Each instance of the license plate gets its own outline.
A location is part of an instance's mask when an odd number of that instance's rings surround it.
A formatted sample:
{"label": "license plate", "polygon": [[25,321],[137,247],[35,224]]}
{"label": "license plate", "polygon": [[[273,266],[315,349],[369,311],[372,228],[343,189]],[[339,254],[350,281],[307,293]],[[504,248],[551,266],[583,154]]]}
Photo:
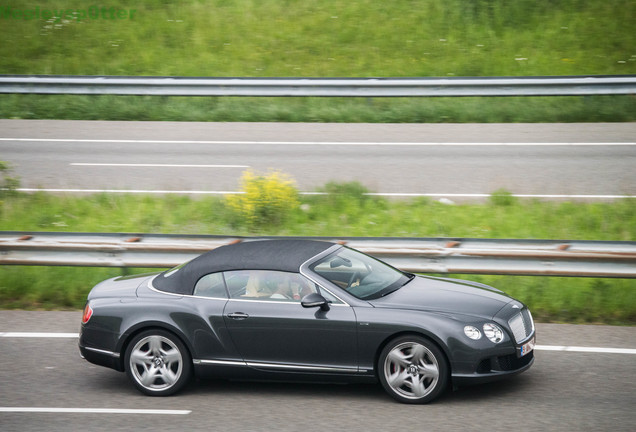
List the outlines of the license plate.
{"label": "license plate", "polygon": [[532,339],[523,345],[519,348],[520,352],[519,353],[519,357],[525,356],[527,354],[534,350],[535,344],[535,338],[533,337]]}

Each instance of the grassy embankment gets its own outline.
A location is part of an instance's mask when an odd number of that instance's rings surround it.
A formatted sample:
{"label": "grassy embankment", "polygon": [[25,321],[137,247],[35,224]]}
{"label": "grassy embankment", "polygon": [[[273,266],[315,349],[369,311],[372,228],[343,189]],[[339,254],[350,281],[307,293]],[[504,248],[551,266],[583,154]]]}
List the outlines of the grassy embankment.
{"label": "grassy embankment", "polygon": [[[485,204],[446,205],[430,200],[393,201],[352,193],[342,196],[337,195],[304,197],[301,204],[290,213],[284,226],[262,226],[253,230],[241,224],[222,198],[193,199],[186,197],[141,197],[130,195],[97,195],[88,197],[56,196],[41,194],[6,197],[1,206],[0,230],[100,232],[143,232],[188,234],[342,236],[454,237],[622,240],[636,239],[636,200],[626,200],[609,203],[565,203],[522,201],[507,198]],[[463,275],[462,277],[491,284],[528,303],[539,321],[608,323],[613,324],[636,324],[636,281],[625,279],[602,279]],[[121,269],[22,267],[3,266],[0,270],[0,306],[4,308],[81,308],[89,289],[100,280],[121,274]]]}
{"label": "grassy embankment", "polygon": [[[0,74],[31,74],[284,77],[414,77],[636,74],[635,1],[523,0],[444,0],[380,2],[372,0],[309,0],[301,2],[278,0],[226,0],[221,2],[140,0],[133,3],[114,0],[104,6],[136,11],[131,19],[40,20],[0,19]],[[380,122],[521,122],[636,121],[636,102],[633,96],[605,97],[507,98],[297,98],[187,98],[80,96],[0,95],[0,118],[24,118],[135,120]],[[52,0],[5,2],[13,9],[83,7]]]}

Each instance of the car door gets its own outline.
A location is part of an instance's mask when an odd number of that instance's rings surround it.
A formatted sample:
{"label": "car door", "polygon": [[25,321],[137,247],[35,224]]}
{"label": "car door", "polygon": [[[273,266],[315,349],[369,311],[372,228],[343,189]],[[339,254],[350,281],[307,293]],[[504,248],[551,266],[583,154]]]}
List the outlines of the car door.
{"label": "car door", "polygon": [[325,311],[318,307],[304,308],[299,301],[301,297],[311,292],[327,293],[300,274],[270,271],[239,271],[224,273],[230,297],[225,307],[224,318],[228,331],[239,353],[250,366],[261,369],[275,369],[292,371],[357,372],[357,347],[355,314],[352,308],[333,297],[329,310]]}
{"label": "car door", "polygon": [[[194,288],[192,296],[186,296],[183,300],[189,302],[193,311],[197,311],[196,315],[197,319],[190,319],[185,327],[189,334],[195,350],[193,354],[196,360],[200,360],[207,364],[220,364],[215,362],[233,362],[237,364],[242,363],[242,358],[236,349],[226,328],[223,314],[228,298],[222,272],[207,274],[199,279]],[[172,319],[179,319],[174,315]]]}

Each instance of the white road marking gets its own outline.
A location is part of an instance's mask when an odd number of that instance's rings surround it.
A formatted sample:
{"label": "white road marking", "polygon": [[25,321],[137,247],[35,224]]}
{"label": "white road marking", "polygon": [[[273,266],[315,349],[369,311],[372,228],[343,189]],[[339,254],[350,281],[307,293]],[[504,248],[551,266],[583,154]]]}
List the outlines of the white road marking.
{"label": "white road marking", "polygon": [[71,163],[68,165],[75,166],[88,166],[111,167],[145,167],[178,168],[249,168],[249,165],[209,165],[187,164],[145,164],[135,163],[137,164],[129,163]]}
{"label": "white road marking", "polygon": [[244,192],[228,191],[212,191],[180,190],[131,190],[109,189],[68,189],[46,188],[18,188],[17,191],[24,192],[32,192],[77,193],[119,193],[142,194],[197,194],[218,195],[241,194]]}
{"label": "white road marking", "polygon": [[[536,345],[534,350],[571,352],[598,353],[625,354],[636,354],[636,349],[624,348],[612,348],[592,347],[570,346],[537,345]],[[79,337],[79,333],[56,333],[34,332],[0,332],[0,337],[9,338],[75,338]]]}
{"label": "white road marking", "polygon": [[[119,193],[142,194],[184,194],[207,195],[223,195],[242,194],[245,192],[237,191],[212,191],[190,190],[145,190],[123,189],[72,189],[50,188],[18,188],[17,191],[24,192],[77,193]],[[444,197],[449,198],[486,198],[491,196],[491,194],[481,193],[465,194],[451,193],[447,194],[443,193],[366,193],[365,195],[373,196],[396,197],[423,197],[440,198]],[[636,195],[588,195],[576,194],[572,195],[558,194],[512,194],[512,196],[520,198],[544,198],[567,199],[613,199],[636,198]],[[298,192],[302,195],[326,195],[326,193],[320,192]]]}
{"label": "white road marking", "polygon": [[347,142],[325,141],[252,141],[230,140],[146,140],[124,139],[91,139],[37,138],[0,138],[0,141],[39,142],[93,143],[128,143],[147,144],[151,143],[160,144],[205,144],[244,145],[296,145],[300,146],[304,145],[333,146],[631,146],[636,145],[636,142],[507,142],[392,142]]}
{"label": "white road marking", "polygon": [[[438,193],[367,193],[364,195],[375,196],[400,197],[431,197],[464,198],[484,198],[489,197],[493,194],[480,193],[468,194],[460,194],[452,193],[448,194]],[[524,198],[556,198],[565,199],[569,198],[590,199],[610,199],[633,198],[636,196],[632,195],[591,195],[575,194],[571,195],[561,194],[512,194],[513,197]]]}
{"label": "white road marking", "polygon": [[542,345],[538,345],[534,347],[537,350],[553,351],[572,352],[597,353],[625,354],[636,354],[636,349],[616,348],[585,347],[575,346],[560,346]]}
{"label": "white road marking", "polygon": [[148,409],[125,409],[103,408],[59,408],[37,407],[0,407],[0,412],[19,413],[69,413],[92,414],[141,414],[164,415],[186,415],[191,413],[191,410],[170,410]]}
{"label": "white road marking", "polygon": [[61,333],[39,332],[0,332],[0,337],[9,338],[78,338],[80,333]]}

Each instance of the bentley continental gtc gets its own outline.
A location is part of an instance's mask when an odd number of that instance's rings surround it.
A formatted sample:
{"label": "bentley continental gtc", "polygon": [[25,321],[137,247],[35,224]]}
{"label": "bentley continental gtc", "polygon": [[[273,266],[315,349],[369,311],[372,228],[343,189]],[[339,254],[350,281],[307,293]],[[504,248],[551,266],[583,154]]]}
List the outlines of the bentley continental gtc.
{"label": "bentley continental gtc", "polygon": [[437,397],[450,385],[486,382],[523,372],[533,365],[535,330],[530,310],[522,303],[489,286],[468,281],[410,274],[348,247],[324,241],[281,239],[245,241],[211,250],[182,265],[160,273],[112,278],[96,285],[89,294],[82,319],[79,350],[87,361],[126,373],[135,387],[145,395],[164,396],[180,391],[194,376],[239,379],[338,382],[379,382],[390,396],[403,403],[428,403]]}

